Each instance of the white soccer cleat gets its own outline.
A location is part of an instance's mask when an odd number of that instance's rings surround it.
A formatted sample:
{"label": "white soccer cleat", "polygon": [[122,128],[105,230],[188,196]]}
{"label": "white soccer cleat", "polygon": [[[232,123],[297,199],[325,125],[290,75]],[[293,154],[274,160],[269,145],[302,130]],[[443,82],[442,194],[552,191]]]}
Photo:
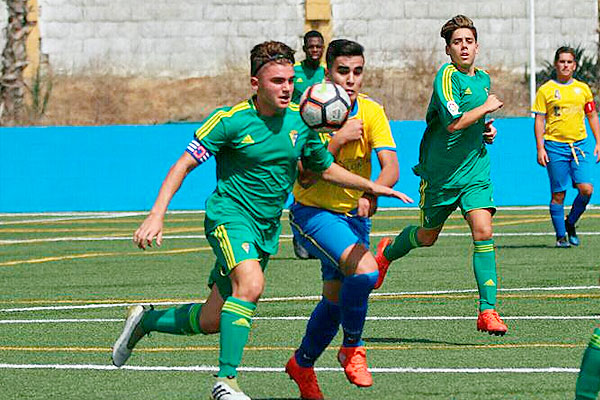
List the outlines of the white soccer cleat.
{"label": "white soccer cleat", "polygon": [[217,381],[214,385],[211,394],[211,398],[214,400],[251,400],[251,398],[244,394],[239,387],[235,378],[228,378],[217,378]]}
{"label": "white soccer cleat", "polygon": [[125,325],[121,334],[113,346],[112,357],[112,361],[115,366],[120,367],[126,363],[131,354],[133,349],[137,343],[146,334],[141,325],[142,318],[148,309],[140,305],[139,305],[129,307],[127,317],[125,321]]}

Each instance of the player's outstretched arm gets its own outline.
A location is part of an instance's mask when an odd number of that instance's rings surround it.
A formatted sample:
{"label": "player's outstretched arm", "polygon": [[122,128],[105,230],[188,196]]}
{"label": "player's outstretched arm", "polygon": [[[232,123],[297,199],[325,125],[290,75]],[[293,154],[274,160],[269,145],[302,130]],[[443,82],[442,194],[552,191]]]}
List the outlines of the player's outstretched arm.
{"label": "player's outstretched arm", "polygon": [[188,173],[192,171],[199,164],[191,155],[185,152],[170,169],[161,186],[159,193],[149,214],[140,226],[134,233],[133,240],[139,248],[144,249],[152,246],[153,239],[156,239],[156,243],[159,247],[162,242],[162,234],[164,218],[168,206],[173,196],[178,190]]}
{"label": "player's outstretched arm", "polygon": [[327,181],[343,187],[360,190],[371,193],[377,196],[395,197],[406,203],[413,203],[412,199],[403,193],[394,190],[388,187],[371,181],[348,171],[342,167],[334,163],[332,163],[326,170],[322,172],[322,178]]}

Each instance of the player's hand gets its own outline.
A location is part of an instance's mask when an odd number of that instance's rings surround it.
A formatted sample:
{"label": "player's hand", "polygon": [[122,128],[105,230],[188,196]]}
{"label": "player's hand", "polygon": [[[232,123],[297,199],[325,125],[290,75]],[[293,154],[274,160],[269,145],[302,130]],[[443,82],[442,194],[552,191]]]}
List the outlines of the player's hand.
{"label": "player's hand", "polygon": [[342,140],[342,144],[361,139],[363,132],[363,121],[360,119],[349,119],[335,134],[334,139],[338,138],[338,140]]}
{"label": "player's hand", "polygon": [[596,163],[599,163],[600,161],[600,143],[597,143],[594,150],[593,154],[596,158]]}
{"label": "player's hand", "polygon": [[485,122],[485,128],[483,136],[483,139],[486,144],[493,144],[494,141],[497,133],[497,129],[493,126],[494,119],[490,119],[489,121]]}
{"label": "player's hand", "polygon": [[542,167],[546,167],[548,162],[550,161],[546,151],[544,148],[537,150],[537,160],[538,164],[542,166]]}
{"label": "player's hand", "polygon": [[413,199],[403,193],[397,191],[389,187],[374,183],[370,193],[376,196],[380,196],[393,197],[399,199],[405,203],[413,203]]}
{"label": "player's hand", "polygon": [[162,243],[163,225],[164,216],[151,213],[134,233],[133,242],[141,249],[145,250],[146,246],[151,247],[154,239],[156,239],[157,246],[161,246]]}
{"label": "player's hand", "polygon": [[357,215],[361,217],[370,217],[374,215],[377,209],[377,197],[369,193],[364,193],[362,197],[358,200]]}
{"label": "player's hand", "polygon": [[503,102],[494,94],[490,94],[483,105],[487,107],[486,108],[488,113],[494,112],[503,106]]}

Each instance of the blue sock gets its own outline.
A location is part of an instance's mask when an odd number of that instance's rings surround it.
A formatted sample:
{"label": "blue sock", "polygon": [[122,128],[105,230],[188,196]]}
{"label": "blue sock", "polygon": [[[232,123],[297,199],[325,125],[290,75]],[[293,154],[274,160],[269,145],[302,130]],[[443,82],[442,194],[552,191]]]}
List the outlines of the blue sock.
{"label": "blue sock", "polygon": [[568,221],[570,225],[574,225],[579,219],[585,210],[590,200],[590,196],[585,196],[578,194],[574,200],[571,210],[568,216]]}
{"label": "blue sock", "polygon": [[336,335],[338,331],[341,318],[339,305],[331,302],[325,298],[322,298],[313,311],[309,320],[300,348],[296,351],[295,356],[297,363],[302,367],[312,367],[317,359],[331,342]]}
{"label": "blue sock", "polygon": [[558,204],[550,203],[549,209],[552,221],[556,234],[556,238],[561,238],[566,236],[565,220],[564,215],[564,204]]}
{"label": "blue sock", "polygon": [[340,297],[341,318],[341,322],[344,333],[343,344],[344,347],[353,347],[362,346],[363,342],[361,338],[368,307],[368,298],[377,280],[379,273],[376,271],[371,273],[346,276],[342,285]]}

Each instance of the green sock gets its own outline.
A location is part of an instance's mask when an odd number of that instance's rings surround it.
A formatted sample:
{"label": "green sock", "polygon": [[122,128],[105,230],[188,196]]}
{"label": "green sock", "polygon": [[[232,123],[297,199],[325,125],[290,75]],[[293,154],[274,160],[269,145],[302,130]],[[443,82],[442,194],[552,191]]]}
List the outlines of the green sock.
{"label": "green sock", "polygon": [[421,247],[421,243],[418,242],[417,234],[419,227],[411,225],[406,227],[394,240],[390,245],[386,247],[383,253],[387,260],[391,262],[404,256],[411,250],[418,247]]}
{"label": "green sock", "polygon": [[150,310],[146,312],[142,321],[142,327],[147,332],[155,331],[181,335],[190,335],[203,333],[200,327],[199,318],[202,304],[197,303],[193,303],[161,310]]}
{"label": "green sock", "polygon": [[488,309],[494,309],[496,304],[497,282],[496,265],[495,258],[494,239],[482,241],[474,241],[473,266],[479,293],[479,305],[480,311]]}
{"label": "green sock", "polygon": [[596,400],[600,387],[600,328],[596,328],[593,334],[588,346],[585,351],[583,356],[579,374],[576,383],[576,400]]}
{"label": "green sock", "polygon": [[247,342],[252,322],[252,317],[256,308],[256,304],[238,299],[231,296],[226,299],[222,308],[220,326],[220,339],[219,368],[218,377],[225,377],[229,376],[234,377],[237,375],[237,368],[241,362],[244,348]]}

